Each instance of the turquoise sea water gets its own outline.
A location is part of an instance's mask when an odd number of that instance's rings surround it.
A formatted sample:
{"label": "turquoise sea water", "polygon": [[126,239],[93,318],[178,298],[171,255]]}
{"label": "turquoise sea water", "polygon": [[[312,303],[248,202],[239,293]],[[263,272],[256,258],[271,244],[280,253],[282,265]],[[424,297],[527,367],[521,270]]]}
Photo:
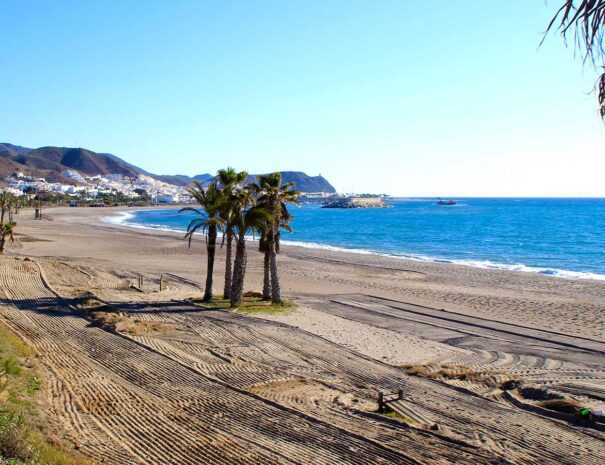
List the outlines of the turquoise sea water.
{"label": "turquoise sea water", "polygon": [[[283,241],[306,246],[351,250],[360,253],[385,254],[413,259],[464,264],[480,267],[533,272],[562,277],[605,279],[605,199],[466,198],[458,200],[457,206],[438,206],[433,199],[413,199],[391,202],[392,209],[323,209],[316,205],[305,205],[292,208],[294,233],[283,233]],[[178,213],[178,208],[125,212],[105,220],[137,227],[184,231],[192,216]]]}

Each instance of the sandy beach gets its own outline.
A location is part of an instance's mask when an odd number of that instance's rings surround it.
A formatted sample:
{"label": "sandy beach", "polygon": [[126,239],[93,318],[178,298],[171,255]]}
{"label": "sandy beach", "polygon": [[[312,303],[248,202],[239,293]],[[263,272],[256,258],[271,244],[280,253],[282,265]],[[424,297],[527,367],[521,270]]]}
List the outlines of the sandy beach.
{"label": "sandy beach", "polygon": [[[605,281],[560,279],[531,273],[481,269],[473,267],[417,261],[367,254],[348,253],[289,246],[284,246],[280,261],[284,291],[292,297],[300,297],[356,293],[371,294],[412,303],[468,314],[539,328],[547,327],[552,330],[605,340]],[[106,266],[158,276],[163,273],[175,273],[202,284],[205,273],[205,250],[202,238],[189,249],[182,234],[126,227],[105,222],[98,218],[110,217],[123,210],[110,208],[98,209],[54,208],[46,212],[56,221],[34,222],[32,217],[20,218],[19,232],[26,236],[23,249],[14,248],[14,252],[34,256],[44,256]],[[245,290],[258,290],[262,281],[262,259],[253,242],[249,248],[250,256]],[[224,251],[219,249],[216,274],[216,292],[220,292],[224,261]]]}
{"label": "sandy beach", "polygon": [[[34,221],[32,211],[24,210],[17,216],[19,240],[0,261],[3,296],[0,318],[35,349],[47,376],[44,407],[63,440],[99,462],[118,464],[277,463],[520,463],[602,463],[605,459],[605,428],[577,426],[562,414],[542,408],[536,400],[502,391],[498,383],[514,378],[597,409],[605,400],[605,282],[561,279],[529,273],[483,269],[373,255],[284,246],[279,257],[283,294],[298,307],[287,314],[248,315],[201,309],[186,299],[200,297],[206,259],[203,239],[190,246],[179,233],[132,228],[101,221],[121,209],[55,208],[44,211],[52,220]],[[411,375],[401,366],[422,364],[456,366],[497,379],[489,383],[468,378],[432,379]],[[110,332],[94,326],[80,310],[84,298],[116,308],[124,321]],[[396,392],[402,388],[411,421],[377,414],[376,392]],[[262,257],[250,242],[245,291],[261,290]],[[219,250],[215,272],[215,293],[222,291],[224,250]],[[141,275],[145,284],[141,290],[134,285]],[[167,288],[158,290],[162,274]]]}

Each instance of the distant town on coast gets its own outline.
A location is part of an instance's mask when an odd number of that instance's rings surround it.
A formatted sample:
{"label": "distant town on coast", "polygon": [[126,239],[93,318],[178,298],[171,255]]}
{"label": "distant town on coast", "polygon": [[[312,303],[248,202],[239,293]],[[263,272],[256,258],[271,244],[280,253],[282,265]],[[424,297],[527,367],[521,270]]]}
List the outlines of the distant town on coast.
{"label": "distant town on coast", "polygon": [[[49,201],[99,206],[105,204],[170,204],[187,203],[192,200],[186,188],[197,181],[207,185],[215,176],[207,173],[191,177],[183,175],[155,175],[126,162],[114,155],[94,152],[80,148],[46,147],[31,149],[7,143],[0,143],[0,175],[4,175],[2,190],[19,196],[24,195],[34,196]],[[339,195],[329,181],[321,176],[310,176],[303,172],[283,171],[282,176],[284,182],[294,182],[300,194],[301,202],[323,203],[334,208],[363,208],[384,206],[380,199],[386,195],[356,194]],[[256,175],[250,175],[249,182],[254,181]],[[364,199],[344,202],[348,198]]]}

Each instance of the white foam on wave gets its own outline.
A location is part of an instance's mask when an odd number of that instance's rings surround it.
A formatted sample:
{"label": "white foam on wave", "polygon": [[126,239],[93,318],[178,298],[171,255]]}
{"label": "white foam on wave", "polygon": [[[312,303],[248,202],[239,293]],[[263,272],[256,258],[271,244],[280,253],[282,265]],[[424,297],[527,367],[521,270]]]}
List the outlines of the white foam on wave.
{"label": "white foam on wave", "polygon": [[139,229],[158,230],[169,232],[177,232],[181,233],[185,231],[184,229],[173,228],[158,224],[147,224],[145,225],[132,221],[136,217],[135,213],[146,210],[133,210],[135,211],[121,212],[114,213],[114,216],[101,217],[100,220],[107,223],[131,227]]}
{"label": "white foam on wave", "polygon": [[551,276],[569,279],[589,279],[605,281],[605,275],[589,272],[573,271],[553,268],[529,266],[524,264],[505,264],[488,261],[468,260],[444,259],[432,259],[431,261],[442,263],[451,263],[485,269],[503,270],[510,271],[536,273]]}
{"label": "white foam on wave", "polygon": [[453,264],[485,269],[534,273],[567,279],[590,279],[594,280],[605,281],[605,275],[596,273],[566,270],[554,268],[536,267],[530,266],[523,264],[509,264],[497,263],[485,260],[444,259],[417,254],[412,254],[402,253],[398,254],[377,252],[372,250],[348,248],[341,247],[309,242],[288,241],[284,239],[283,244],[313,249],[318,249],[339,252],[353,253],[365,255],[373,255],[417,261],[439,263]]}
{"label": "white foam on wave", "polygon": [[[156,230],[168,232],[185,233],[187,228],[175,228],[164,225],[151,223],[149,224],[143,224],[129,221],[136,217],[135,213],[148,211],[146,210],[134,210],[136,211],[124,212],[120,212],[113,214],[117,216],[100,217],[101,221],[108,223],[125,226],[138,229],[152,230]],[[253,236],[246,236],[246,240],[254,240],[258,238]],[[194,236],[203,236],[204,232],[195,232]],[[222,238],[222,233],[218,232],[218,237]]]}
{"label": "white foam on wave", "polygon": [[318,243],[310,242],[305,242],[285,240],[281,240],[280,243],[284,245],[288,245],[300,247],[304,248],[317,249],[339,252],[344,252],[360,254],[369,255],[373,255],[392,256],[392,255],[380,253],[373,251],[365,249],[359,249],[347,248]]}
{"label": "white foam on wave", "polygon": [[[398,254],[379,252],[366,249],[348,248],[319,243],[282,240],[281,244],[306,248],[366,255],[372,255],[427,262],[453,264],[485,269],[534,273],[566,279],[587,279],[605,281],[605,275],[588,272],[574,271],[552,268],[530,266],[523,264],[507,264],[497,263],[485,260],[444,259],[417,254],[402,253]],[[140,229],[157,230],[182,233],[186,230],[154,224],[143,225],[132,221],[135,217],[135,213],[146,210],[136,210],[125,212],[119,212],[111,216],[100,218],[107,223],[116,224]],[[252,237],[247,237],[246,240],[252,240]]]}
{"label": "white foam on wave", "polygon": [[101,217],[100,220],[107,223],[116,224],[123,224],[127,221],[135,217],[134,211],[129,211],[125,212],[118,212],[113,214],[113,216]]}

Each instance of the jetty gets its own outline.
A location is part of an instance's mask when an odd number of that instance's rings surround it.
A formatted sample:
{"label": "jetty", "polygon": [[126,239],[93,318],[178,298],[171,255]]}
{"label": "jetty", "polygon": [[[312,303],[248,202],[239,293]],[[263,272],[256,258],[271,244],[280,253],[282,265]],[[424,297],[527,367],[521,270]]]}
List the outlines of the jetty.
{"label": "jetty", "polygon": [[322,208],[339,208],[343,209],[358,208],[387,208],[391,206],[384,202],[383,198],[379,196],[371,196],[355,197],[351,196],[337,199],[337,200],[322,205]]}

